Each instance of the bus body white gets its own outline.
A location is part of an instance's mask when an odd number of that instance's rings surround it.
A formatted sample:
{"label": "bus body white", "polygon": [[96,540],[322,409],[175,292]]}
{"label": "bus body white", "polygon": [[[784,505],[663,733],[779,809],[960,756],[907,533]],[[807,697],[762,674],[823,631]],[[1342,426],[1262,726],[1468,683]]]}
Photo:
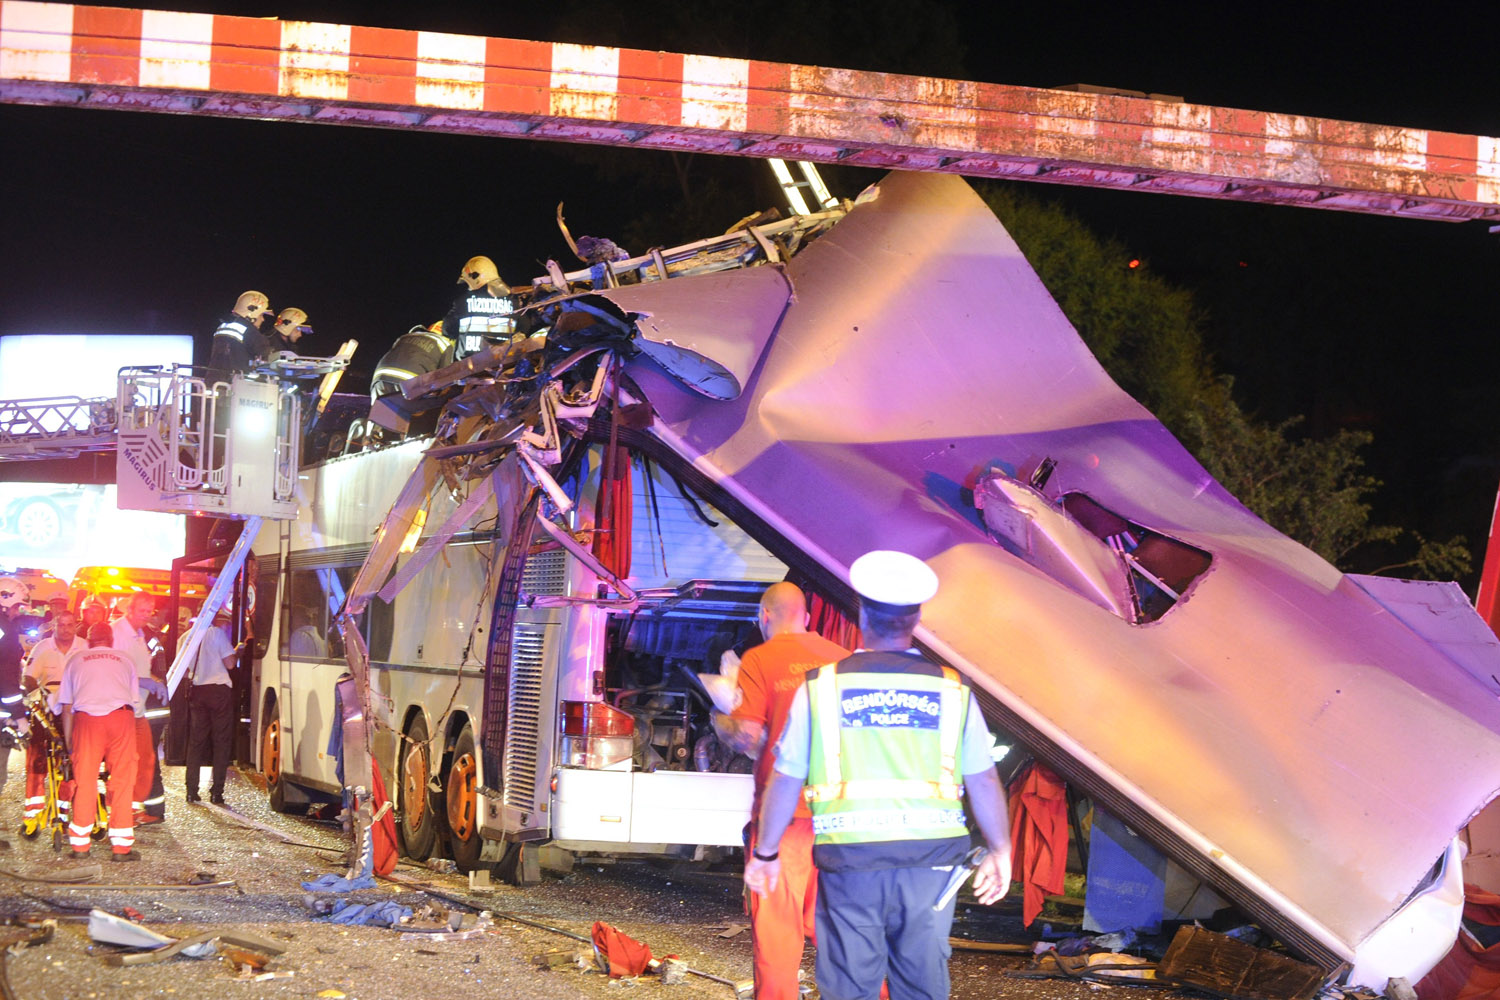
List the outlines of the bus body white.
{"label": "bus body white", "polygon": [[[786,575],[786,567],[725,517],[660,470],[637,459],[633,472],[632,569],[625,581],[644,597],[633,613],[602,602],[516,608],[511,625],[503,716],[503,753],[484,754],[485,662],[493,647],[491,632],[505,564],[494,501],[389,603],[376,599],[361,618],[376,699],[374,750],[397,810],[405,851],[423,858],[447,847],[463,863],[501,860],[508,843],[548,844],[568,851],[664,854],[697,857],[741,844],[753,792],[748,762],[713,744],[707,702],[691,674],[717,667],[706,659],[709,643],[749,637],[759,590]],[[330,625],[385,513],[429,442],[424,439],[331,460],[302,470],[299,519],[265,526],[257,543],[263,594],[275,595],[279,613],[256,679],[255,716],[259,758],[278,807],[297,801],[307,789],[332,795],[342,788],[333,751],[334,685],[345,669],[340,636]],[[525,598],[594,598],[601,582],[582,562],[560,547],[532,547],[518,585]],[[621,707],[636,731],[611,753],[585,752],[562,733],[566,704]],[[583,539],[594,525],[601,447],[593,446],[568,484],[579,500],[570,525]],[[456,506],[455,498],[439,489],[425,523],[438,526]]]}

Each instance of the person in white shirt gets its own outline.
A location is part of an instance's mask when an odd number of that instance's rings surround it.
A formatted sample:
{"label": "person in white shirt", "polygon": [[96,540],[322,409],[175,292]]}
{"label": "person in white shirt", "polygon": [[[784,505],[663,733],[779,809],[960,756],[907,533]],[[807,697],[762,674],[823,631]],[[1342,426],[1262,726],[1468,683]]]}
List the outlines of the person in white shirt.
{"label": "person in white shirt", "polygon": [[232,672],[236,668],[240,647],[232,645],[228,633],[231,615],[227,609],[221,609],[216,613],[213,626],[205,632],[193,666],[185,777],[186,800],[190,803],[202,802],[199,790],[200,770],[205,760],[212,759],[210,802],[224,806],[224,787],[232,751],[234,732],[234,692]]}
{"label": "person in white shirt", "polygon": [[141,826],[163,822],[165,796],[157,764],[157,748],[165,722],[164,718],[155,723],[145,717],[147,709],[164,707],[167,699],[165,686],[151,674],[152,653],[146,642],[145,627],[154,609],[154,598],[145,594],[136,594],[130,601],[125,615],[112,624],[112,646],[128,656],[135,665],[139,681],[140,695],[136,707],[136,731],[138,764],[133,792],[134,825]]}
{"label": "person in white shirt", "polygon": [[138,680],[131,658],[109,646],[112,636],[110,627],[98,624],[90,631],[89,648],[73,652],[66,661],[56,700],[62,716],[64,738],[72,760],[76,787],[68,827],[68,838],[75,858],[87,856],[98,806],[97,781],[101,762],[107,766],[110,775],[105,795],[113,861],[135,861],[132,795],[136,770],[135,705],[139,696]]}
{"label": "person in white shirt", "polygon": [[[78,635],[78,619],[73,611],[65,609],[55,614],[53,635],[42,639],[32,650],[23,670],[22,689],[27,692],[41,690],[51,709],[55,711],[55,695],[61,682],[64,664],[69,654],[88,648],[87,640]],[[26,786],[23,810],[23,832],[29,836],[36,832],[35,826],[46,800],[47,742],[50,738],[41,727],[34,728],[26,745]],[[66,810],[66,803],[59,803],[60,809]]]}

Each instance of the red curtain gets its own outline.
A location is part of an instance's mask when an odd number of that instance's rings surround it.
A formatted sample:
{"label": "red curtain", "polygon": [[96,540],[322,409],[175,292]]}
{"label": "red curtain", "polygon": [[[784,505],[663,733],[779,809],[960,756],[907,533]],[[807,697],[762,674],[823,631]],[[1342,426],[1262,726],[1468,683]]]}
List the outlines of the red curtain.
{"label": "red curtain", "polygon": [[804,591],[808,593],[810,617],[810,630],[835,643],[849,650],[855,650],[861,646],[861,635],[856,623],[847,618],[838,607],[827,601],[820,594],[803,585]]}
{"label": "red curtain", "polygon": [[623,580],[630,575],[631,566],[633,501],[632,496],[632,466],[631,453],[623,446],[606,446],[604,450],[604,464],[597,515],[593,551],[604,567]]}

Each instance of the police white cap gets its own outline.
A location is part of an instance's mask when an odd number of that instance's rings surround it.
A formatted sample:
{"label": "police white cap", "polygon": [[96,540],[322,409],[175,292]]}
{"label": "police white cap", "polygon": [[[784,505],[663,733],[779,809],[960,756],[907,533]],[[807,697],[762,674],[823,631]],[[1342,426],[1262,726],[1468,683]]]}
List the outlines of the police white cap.
{"label": "police white cap", "polygon": [[931,599],[938,590],[938,577],[924,562],[912,555],[892,550],[874,550],[856,559],[850,568],[850,584],[864,599],[882,604],[901,607],[920,605]]}

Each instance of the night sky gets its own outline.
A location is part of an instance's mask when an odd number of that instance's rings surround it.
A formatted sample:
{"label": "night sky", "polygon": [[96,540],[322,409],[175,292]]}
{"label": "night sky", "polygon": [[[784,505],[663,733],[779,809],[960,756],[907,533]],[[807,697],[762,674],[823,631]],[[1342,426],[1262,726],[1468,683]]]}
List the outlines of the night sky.
{"label": "night sky", "polygon": [[[306,308],[323,345],[359,338],[356,367],[368,372],[385,345],[415,323],[432,321],[448,309],[458,266],[473,253],[490,254],[510,281],[528,281],[548,256],[570,263],[552,216],[562,200],[574,233],[628,237],[644,211],[660,218],[649,242],[669,244],[708,233],[672,230],[676,176],[669,154],[480,138],[99,111],[0,106],[5,221],[0,226],[0,334],[55,332],[192,332],[205,342],[217,319],[247,287],[268,292],[274,305]],[[1046,86],[1077,82],[1182,96],[1190,102],[1500,136],[1500,74],[1495,56],[1500,4],[1410,6],[1398,22],[1373,5],[968,5],[927,0],[820,3],[479,5],[293,2],[283,6],[164,4],[182,9],[640,47]],[[1385,482],[1376,517],[1440,538],[1466,533],[1478,563],[1500,472],[1500,440],[1491,389],[1500,366],[1500,239],[1482,223],[1452,224],[1031,184],[1029,193],[1063,203],[1101,234],[1119,239],[1152,270],[1197,293],[1217,367],[1234,376],[1242,404],[1267,420],[1304,413],[1314,434],[1358,426],[1376,434],[1368,465]],[[720,227],[780,200],[761,161],[693,163],[691,183],[720,185],[724,193]],[[834,193],[851,197],[877,174],[826,168]],[[637,252],[649,241],[621,239]]]}

